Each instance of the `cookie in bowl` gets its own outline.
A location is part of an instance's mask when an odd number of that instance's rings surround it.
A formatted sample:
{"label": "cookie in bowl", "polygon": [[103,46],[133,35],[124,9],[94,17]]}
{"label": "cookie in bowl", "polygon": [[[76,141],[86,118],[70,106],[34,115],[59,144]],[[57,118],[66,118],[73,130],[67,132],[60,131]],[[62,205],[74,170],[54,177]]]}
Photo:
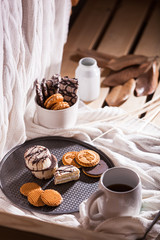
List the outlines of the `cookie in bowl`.
{"label": "cookie in bowl", "polygon": [[[75,78],[70,78],[66,77],[62,78],[59,75],[59,77],[49,80],[45,80],[43,79],[41,83],[36,80],[36,95],[35,99],[37,119],[37,123],[42,126],[48,128],[69,128],[74,127],[75,123],[76,125],[78,110],[78,105],[79,99],[77,94],[78,86],[78,80]],[[53,79],[56,84],[52,83]]]}

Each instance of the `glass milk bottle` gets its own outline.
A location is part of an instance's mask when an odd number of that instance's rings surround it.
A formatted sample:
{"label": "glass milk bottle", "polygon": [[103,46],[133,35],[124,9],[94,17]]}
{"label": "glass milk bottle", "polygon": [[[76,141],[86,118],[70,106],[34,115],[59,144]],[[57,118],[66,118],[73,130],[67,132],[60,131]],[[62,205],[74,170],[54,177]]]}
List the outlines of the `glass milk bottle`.
{"label": "glass milk bottle", "polygon": [[88,57],[84,57],[86,58],[82,58],[79,62],[79,64],[75,72],[75,76],[78,80],[79,85],[78,90],[78,94],[81,100],[88,102],[91,101],[96,100],[94,99],[98,98],[100,91],[100,69],[97,65],[97,61],[95,59]]}

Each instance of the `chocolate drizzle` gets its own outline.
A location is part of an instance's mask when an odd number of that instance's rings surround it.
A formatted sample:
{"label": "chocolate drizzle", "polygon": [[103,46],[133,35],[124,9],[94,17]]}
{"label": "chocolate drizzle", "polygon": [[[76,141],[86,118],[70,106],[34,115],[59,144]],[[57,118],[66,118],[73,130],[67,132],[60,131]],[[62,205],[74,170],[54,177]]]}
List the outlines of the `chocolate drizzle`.
{"label": "chocolate drizzle", "polygon": [[78,82],[79,81],[75,78],[69,79],[68,76],[63,77],[65,78],[61,78],[59,89],[59,93],[60,93],[64,96],[64,100],[70,103],[71,106],[76,102],[77,98]]}
{"label": "chocolate drizzle", "polygon": [[[44,162],[44,160],[45,160],[49,157],[47,153],[47,148],[45,148],[41,149],[43,148],[39,146],[36,146],[32,147],[32,148],[29,154],[25,155],[25,159],[26,157],[29,163],[30,161],[34,155],[35,159],[35,160],[32,161],[32,165],[37,164],[41,161]],[[44,154],[39,158],[38,156],[42,153],[44,152]],[[36,152],[34,151],[36,148]]]}
{"label": "chocolate drizzle", "polygon": [[47,168],[43,170],[32,170],[35,172],[43,172],[43,173],[48,170],[50,170],[56,168],[57,162],[57,157],[56,159],[55,155],[51,154],[51,165]]}
{"label": "chocolate drizzle", "polygon": [[70,173],[75,172],[75,169],[77,169],[75,166],[71,165],[67,166],[64,166],[60,167],[56,170],[55,175],[62,175],[64,173]]}
{"label": "chocolate drizzle", "polygon": [[43,146],[36,145],[26,150],[24,155],[26,166],[29,169],[33,171],[39,171],[47,169],[52,165],[51,154],[47,148]]}
{"label": "chocolate drizzle", "polygon": [[48,92],[48,97],[56,93],[58,93],[59,89],[60,75],[56,74],[52,76],[51,79],[50,79],[46,81]]}

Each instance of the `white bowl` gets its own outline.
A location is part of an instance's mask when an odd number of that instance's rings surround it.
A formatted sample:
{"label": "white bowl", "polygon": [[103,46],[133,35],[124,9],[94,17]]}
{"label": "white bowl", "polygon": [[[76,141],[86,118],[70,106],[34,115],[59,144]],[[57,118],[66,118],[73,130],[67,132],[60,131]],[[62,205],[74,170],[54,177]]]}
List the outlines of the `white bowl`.
{"label": "white bowl", "polygon": [[42,107],[38,105],[36,99],[35,99],[37,114],[37,119],[39,124],[47,128],[69,128],[74,127],[75,124],[77,119],[78,111],[78,105],[79,99],[77,99],[76,103],[70,107],[62,110],[49,110]]}

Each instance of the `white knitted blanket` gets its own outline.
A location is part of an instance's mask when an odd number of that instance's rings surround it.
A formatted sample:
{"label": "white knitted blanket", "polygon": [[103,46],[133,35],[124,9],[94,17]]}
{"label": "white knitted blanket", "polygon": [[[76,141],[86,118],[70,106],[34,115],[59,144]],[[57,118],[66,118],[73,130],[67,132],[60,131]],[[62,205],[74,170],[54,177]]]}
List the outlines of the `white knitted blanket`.
{"label": "white knitted blanket", "polygon": [[[122,239],[133,240],[140,236],[142,236],[146,228],[160,208],[160,180],[159,176],[160,172],[160,163],[159,159],[160,149],[160,129],[149,124],[144,127],[142,132],[138,131],[143,127],[145,123],[143,120],[133,119],[116,127],[117,123],[117,119],[110,121],[110,118],[114,116],[118,117],[123,112],[118,108],[105,107],[104,109],[98,109],[94,110],[84,106],[80,106],[79,111],[77,124],[74,128],[66,130],[60,129],[47,129],[37,124],[36,114],[34,115],[35,106],[31,101],[25,116],[27,136],[29,139],[42,136],[52,136],[56,135],[75,138],[92,144],[105,153],[113,162],[115,166],[123,166],[134,169],[141,177],[143,189],[142,194],[143,202],[141,211],[138,216],[112,218],[102,222],[91,222],[87,215],[86,202],[87,200],[82,203],[79,208],[80,212],[76,214],[68,214],[56,216],[50,216],[33,212],[29,212],[19,208],[11,204],[1,192],[0,197],[0,210],[23,216],[27,216],[53,223],[56,223],[75,228],[83,228],[105,233],[105,239],[111,239],[115,240]],[[146,239],[156,239],[156,238],[160,232],[160,220],[154,227]],[[104,119],[108,119],[105,122]]]}
{"label": "white knitted blanket", "polygon": [[42,80],[43,77],[50,78],[53,74],[61,72],[60,71],[64,43],[66,42],[68,30],[68,25],[71,8],[71,4],[70,0],[64,0],[60,1],[56,0],[13,0],[0,0],[0,159],[8,150],[26,139],[26,136],[24,120],[24,114],[32,93],[34,82],[36,78]]}

